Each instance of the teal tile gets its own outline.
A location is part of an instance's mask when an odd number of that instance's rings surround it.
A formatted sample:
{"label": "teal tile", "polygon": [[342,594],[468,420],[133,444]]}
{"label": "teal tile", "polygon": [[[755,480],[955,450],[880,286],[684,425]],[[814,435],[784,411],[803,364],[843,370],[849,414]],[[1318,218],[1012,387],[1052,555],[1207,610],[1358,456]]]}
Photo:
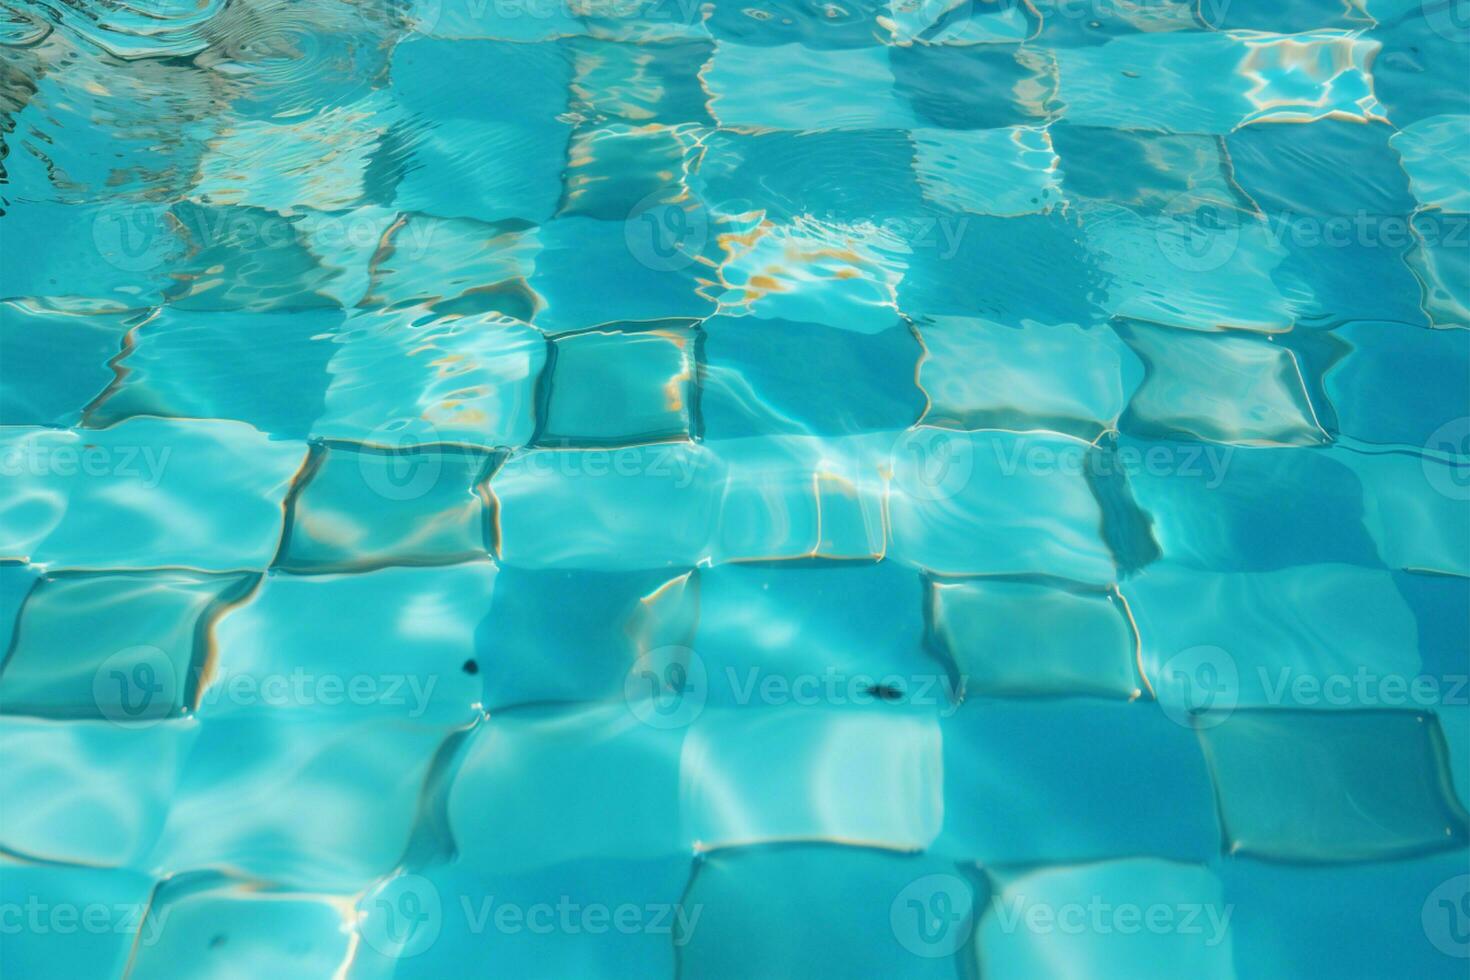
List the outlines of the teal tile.
{"label": "teal tile", "polygon": [[[481,871],[515,873],[612,854],[624,859],[650,859],[691,854],[693,842],[679,820],[681,747],[686,733],[644,724],[620,697],[608,703],[568,709],[531,708],[500,713],[475,732],[446,801],[448,826],[461,861]],[[604,802],[594,809],[582,804],[592,796]]]}
{"label": "teal tile", "polygon": [[[850,49],[818,50],[794,43],[770,47],[720,40],[703,78],[711,94],[710,111],[721,126],[766,130],[879,129],[911,129],[920,123],[909,104],[900,97],[885,49],[876,46]],[[774,58],[788,70],[776,73],[768,70]]]}
{"label": "teal tile", "polygon": [[[43,578],[27,597],[0,677],[0,709],[5,713],[60,719],[77,718],[105,720],[121,725],[151,724],[193,709],[214,623],[227,607],[244,599],[258,582],[258,575],[213,575],[179,570],[142,572],[61,574]],[[58,663],[57,650],[68,652]]]}
{"label": "teal tile", "polygon": [[976,949],[988,975],[1004,978],[1021,978],[1047,972],[1059,961],[1078,966],[1094,977],[1120,977],[1139,971],[1148,975],[1182,972],[1190,976],[1230,980],[1236,976],[1231,933],[1232,907],[1216,874],[1207,867],[1144,857],[1071,866],[1052,866],[998,874],[992,899],[976,935]]}
{"label": "teal tile", "polygon": [[[1028,865],[1147,856],[1194,862],[1209,861],[1220,849],[1220,835],[1208,768],[1193,731],[1173,723],[1152,703],[1083,698],[1007,701],[972,696],[952,717],[942,719],[945,807],[944,830],[933,846],[934,851],[991,865]],[[1169,807],[1139,809],[1136,800],[1146,797],[1168,799]]]}
{"label": "teal tile", "polygon": [[1075,324],[1048,324],[1027,320],[1011,325],[975,318],[938,316],[924,318],[917,326],[925,351],[917,379],[930,400],[922,421],[929,425],[967,429],[1052,430],[1091,441],[1114,427],[1142,373],[1136,360],[1113,332],[1101,326],[1081,327]]}
{"label": "teal tile", "polygon": [[199,733],[199,726],[183,721],[149,726],[121,725],[102,720],[59,720],[8,716],[0,719],[0,741],[8,761],[0,779],[0,845],[11,853],[61,865],[150,870],[149,857],[169,811],[183,765]]}
{"label": "teal tile", "polygon": [[123,975],[143,922],[155,884],[152,877],[138,872],[103,868],[58,866],[20,861],[8,856],[0,859],[0,899],[11,915],[4,947],[6,969],[22,975],[42,976],[54,973],[95,976]]}
{"label": "teal tile", "polygon": [[928,595],[930,621],[936,643],[952,661],[966,696],[1003,697],[1089,696],[1134,699],[1144,692],[1136,665],[1137,641],[1122,600],[1107,591],[1081,589],[1062,582],[1035,582],[997,578],[973,579],[937,579],[931,582]]}
{"label": "teal tile", "polygon": [[[328,380],[327,365],[333,353],[332,337],[343,318],[338,311],[250,314],[228,313],[179,313],[166,309],[149,318],[130,334],[131,346],[118,362],[120,380],[87,416],[91,425],[108,426],[135,416],[236,419],[248,422],[260,431],[286,438],[304,438],[323,411]],[[289,370],[295,382],[288,387],[271,383]]]}
{"label": "teal tile", "polygon": [[544,412],[535,442],[542,446],[625,446],[647,443],[689,440],[694,411],[697,334],[674,327],[634,332],[599,330],[559,336],[554,342],[548,384],[543,388]]}
{"label": "teal tile", "polygon": [[1207,715],[1199,733],[1214,779],[1228,851],[1278,862],[1325,863],[1381,860],[1455,848],[1463,850],[1470,832],[1463,804],[1454,795],[1444,737],[1434,716],[1411,710],[1371,710],[1347,712],[1263,709],[1237,712],[1221,724],[1211,726]]}
{"label": "teal tile", "polygon": [[[478,672],[483,679],[485,707],[491,711],[543,702],[584,702],[620,698],[643,656],[666,647],[694,647],[694,630],[701,617],[701,576],[693,570],[611,572],[594,569],[530,569],[511,566],[498,571],[490,609],[474,633]],[[558,665],[554,670],[544,669],[548,660]]]}
{"label": "teal tile", "polygon": [[295,891],[230,877],[217,872],[204,871],[168,879],[157,891],[129,966],[130,975],[153,980],[194,977],[222,980],[233,975],[240,960],[280,975],[329,973],[351,959],[351,939],[340,902],[330,895]]}
{"label": "teal tile", "polygon": [[[486,560],[439,568],[390,568],[345,575],[269,575],[251,601],[232,610],[218,622],[214,636],[215,656],[198,696],[197,714],[203,721],[266,718],[363,720],[465,726],[477,717],[482,687],[476,629],[490,612],[497,570]],[[335,611],[329,618],[317,613],[326,607]]]}
{"label": "teal tile", "polygon": [[[954,977],[972,953],[973,930],[989,895],[981,876],[941,857],[829,842],[800,843],[716,850],[699,862],[684,903],[703,907],[703,913],[680,957],[681,967],[691,973],[720,980],[787,973],[798,975],[875,975],[920,978]],[[777,879],[784,884],[769,900],[754,902],[749,898]],[[807,941],[814,934],[824,937],[820,944]],[[789,928],[792,922],[804,923],[803,930]]]}
{"label": "teal tile", "polygon": [[386,565],[441,565],[486,557],[489,548],[491,515],[483,486],[498,459],[491,454],[448,447],[416,447],[384,450],[344,443],[330,443],[315,450],[301,486],[291,499],[286,536],[275,565],[294,572],[355,571]]}
{"label": "teal tile", "polygon": [[122,351],[123,340],[133,316],[120,315],[90,315],[47,310],[15,302],[0,303],[0,362],[5,366],[0,381],[0,425],[76,425],[85,410],[116,378],[108,363]]}
{"label": "teal tile", "polygon": [[412,836],[423,787],[447,732],[444,727],[392,718],[340,718],[276,712],[213,718],[200,726],[200,734],[184,766],[163,830],[149,860],[154,867],[195,869],[226,868],[241,876],[320,893],[345,895],[358,892],[396,867]]}
{"label": "teal tile", "polygon": [[182,567],[213,571],[266,568],[275,552],[282,532],[285,496],[306,455],[304,443],[276,441],[241,422],[136,418],[104,430],[66,431],[11,429],[0,431],[0,439],[11,474],[12,496],[0,509],[0,551],[66,569]]}

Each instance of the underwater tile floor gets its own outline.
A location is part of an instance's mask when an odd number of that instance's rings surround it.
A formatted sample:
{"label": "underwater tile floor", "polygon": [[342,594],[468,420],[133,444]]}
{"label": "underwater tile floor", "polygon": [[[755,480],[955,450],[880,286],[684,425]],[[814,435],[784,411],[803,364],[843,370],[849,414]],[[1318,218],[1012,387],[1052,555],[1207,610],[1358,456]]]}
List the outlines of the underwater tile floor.
{"label": "underwater tile floor", "polygon": [[0,636],[0,977],[10,978],[1119,978],[1465,978],[1470,966],[1470,0],[300,0],[3,0],[0,4]]}

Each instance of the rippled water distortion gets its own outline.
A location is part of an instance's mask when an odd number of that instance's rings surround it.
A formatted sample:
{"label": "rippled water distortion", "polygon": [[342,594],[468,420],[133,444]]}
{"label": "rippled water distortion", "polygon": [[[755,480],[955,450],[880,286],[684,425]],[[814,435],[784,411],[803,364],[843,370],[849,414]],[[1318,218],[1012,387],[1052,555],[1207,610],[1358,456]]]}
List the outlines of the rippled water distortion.
{"label": "rippled water distortion", "polygon": [[0,947],[0,977],[10,978],[552,978],[1078,980],[1466,977],[1470,953],[1470,0],[133,0],[0,0]]}

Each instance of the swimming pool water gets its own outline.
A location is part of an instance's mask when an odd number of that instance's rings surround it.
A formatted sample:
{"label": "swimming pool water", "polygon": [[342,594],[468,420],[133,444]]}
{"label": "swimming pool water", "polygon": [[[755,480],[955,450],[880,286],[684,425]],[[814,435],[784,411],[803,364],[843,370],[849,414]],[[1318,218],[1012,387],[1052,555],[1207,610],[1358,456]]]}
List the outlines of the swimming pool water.
{"label": "swimming pool water", "polygon": [[1142,978],[1465,977],[1470,944],[1470,17],[1465,0],[832,0],[61,0],[0,2],[0,476],[0,977],[13,978]]}

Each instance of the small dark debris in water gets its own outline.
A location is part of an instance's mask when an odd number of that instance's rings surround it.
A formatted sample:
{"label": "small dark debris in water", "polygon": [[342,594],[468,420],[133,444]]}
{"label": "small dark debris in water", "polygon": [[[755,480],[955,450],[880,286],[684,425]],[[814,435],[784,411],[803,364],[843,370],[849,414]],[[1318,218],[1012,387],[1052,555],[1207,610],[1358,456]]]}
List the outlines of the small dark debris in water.
{"label": "small dark debris in water", "polygon": [[462,666],[463,671],[467,674],[471,675],[475,675],[478,673],[479,669],[477,662],[473,659],[467,659]]}
{"label": "small dark debris in water", "polygon": [[902,691],[894,687],[886,685],[875,685],[868,688],[867,693],[882,700],[891,702],[901,700],[903,695]]}

